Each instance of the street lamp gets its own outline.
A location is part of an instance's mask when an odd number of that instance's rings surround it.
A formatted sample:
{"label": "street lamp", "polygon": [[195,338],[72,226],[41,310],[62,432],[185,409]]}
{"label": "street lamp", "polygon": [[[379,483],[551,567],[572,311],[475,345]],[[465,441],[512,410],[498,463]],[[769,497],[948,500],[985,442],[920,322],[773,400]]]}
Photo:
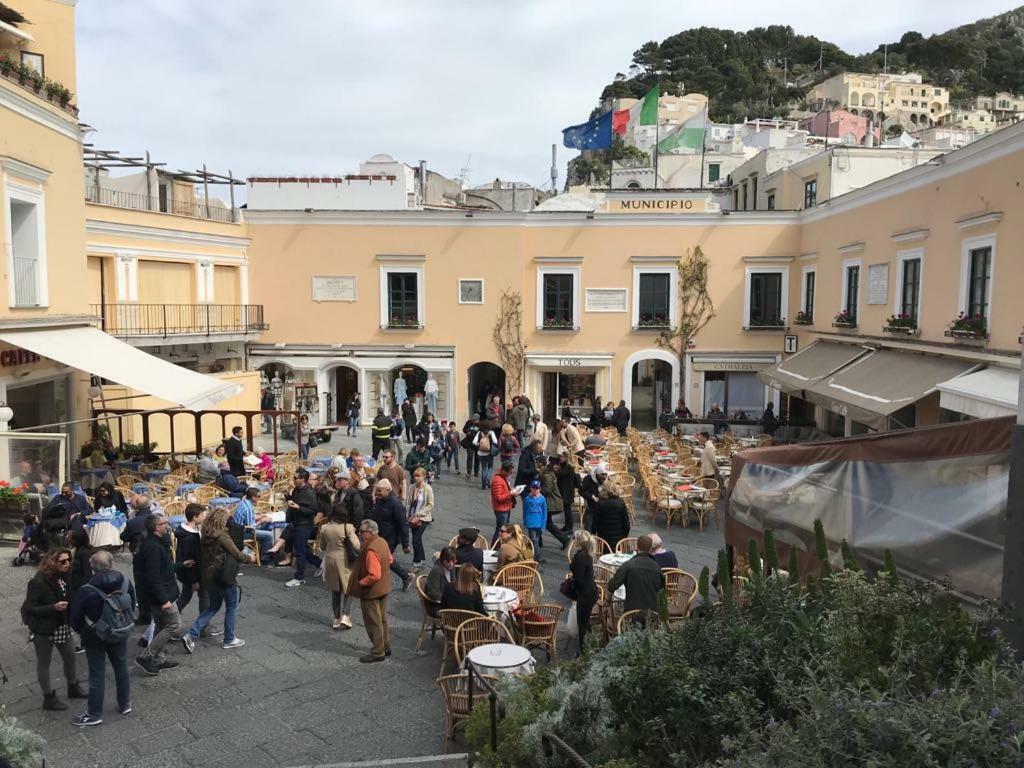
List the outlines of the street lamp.
{"label": "street lamp", "polygon": [[4,402],[0,400],[0,423],[6,424],[12,420],[14,414],[12,409]]}

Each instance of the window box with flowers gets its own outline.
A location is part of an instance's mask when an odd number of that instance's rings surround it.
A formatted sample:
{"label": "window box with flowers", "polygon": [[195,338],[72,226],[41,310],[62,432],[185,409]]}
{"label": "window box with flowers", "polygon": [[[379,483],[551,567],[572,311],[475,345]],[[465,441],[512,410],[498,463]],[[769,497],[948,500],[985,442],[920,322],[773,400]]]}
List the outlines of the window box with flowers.
{"label": "window box with flowers", "polygon": [[856,317],[850,315],[850,313],[846,310],[841,310],[833,319],[832,326],[836,328],[847,329],[855,329],[857,325]]}
{"label": "window box with flowers", "polygon": [[787,330],[786,318],[768,319],[766,320],[759,317],[752,316],[749,320],[749,324],[745,326],[745,330]]}
{"label": "window box with flowers", "polygon": [[892,334],[913,335],[917,335],[918,331],[916,319],[910,315],[904,313],[898,315],[894,314],[890,316],[883,327],[883,332]]}
{"label": "window box with flowers", "polygon": [[670,327],[670,323],[668,318],[659,314],[652,315],[646,314],[640,315],[636,328],[641,329],[653,329],[662,330]]}
{"label": "window box with flowers", "polygon": [[12,486],[8,480],[0,480],[0,513],[6,513],[9,515],[20,515],[27,511],[29,486],[26,482],[18,486]]}
{"label": "window box with flowers", "polygon": [[806,326],[813,325],[813,317],[810,313],[803,311],[799,311],[794,320],[794,325],[802,325]]}
{"label": "window box with flowers", "polygon": [[70,103],[73,95],[71,91],[62,84],[44,77],[41,73],[24,63],[15,61],[5,54],[0,53],[0,76],[18,84],[56,105],[70,114],[77,115],[78,111],[76,107]]}
{"label": "window box with flowers", "polygon": [[573,319],[557,318],[549,316],[545,318],[541,327],[542,330],[575,330],[575,327],[572,320]]}
{"label": "window box with flowers", "polygon": [[412,315],[399,315],[395,314],[389,319],[387,327],[390,329],[418,329],[421,327],[417,317]]}
{"label": "window box with flowers", "polygon": [[987,329],[987,320],[983,316],[977,315],[969,317],[964,312],[960,312],[957,318],[952,321],[945,332],[946,337],[963,340],[983,340],[988,338]]}

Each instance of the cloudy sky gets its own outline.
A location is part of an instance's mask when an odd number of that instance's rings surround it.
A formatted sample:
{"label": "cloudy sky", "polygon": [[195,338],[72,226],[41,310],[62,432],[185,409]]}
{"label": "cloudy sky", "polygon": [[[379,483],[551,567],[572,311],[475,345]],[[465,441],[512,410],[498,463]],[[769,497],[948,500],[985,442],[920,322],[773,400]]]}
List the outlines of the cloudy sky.
{"label": "cloudy sky", "polygon": [[[78,97],[82,119],[98,130],[91,139],[101,148],[137,153],[146,149],[173,169],[207,167],[240,175],[305,174],[332,175],[354,172],[359,161],[382,151],[412,164],[423,158],[435,169],[453,177],[469,162],[469,183],[480,184],[499,176],[539,184],[549,181],[550,145],[561,140],[560,128],[585,120],[604,84],[630,64],[633,51],[644,42],[700,25],[743,28],[781,23],[834,42],[851,52],[864,52],[911,29],[928,34],[1011,9],[1014,0],[860,0],[840,11],[834,2],[739,0],[651,0],[636,4],[615,0],[382,0],[369,3],[346,0],[81,0],[78,6]],[[575,152],[559,147],[560,185],[564,180],[564,164]]]}

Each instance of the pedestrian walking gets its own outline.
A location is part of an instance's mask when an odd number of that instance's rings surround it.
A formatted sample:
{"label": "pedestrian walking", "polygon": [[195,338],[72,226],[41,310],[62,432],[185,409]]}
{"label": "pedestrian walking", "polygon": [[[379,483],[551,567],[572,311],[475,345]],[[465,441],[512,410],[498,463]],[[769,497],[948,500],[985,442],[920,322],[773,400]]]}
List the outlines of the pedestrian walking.
{"label": "pedestrian walking", "polygon": [[175,573],[180,583],[180,594],[176,603],[180,614],[191,601],[194,595],[198,596],[199,614],[208,608],[209,602],[207,593],[202,587],[200,556],[201,527],[206,518],[207,512],[206,508],[199,504],[191,503],[186,506],[185,513],[186,520],[178,529],[176,533],[175,564]]}
{"label": "pedestrian walking", "polygon": [[626,405],[624,400],[620,400],[618,406],[614,409],[613,416],[613,423],[620,436],[625,436],[631,417],[630,409]]}
{"label": "pedestrian walking", "polygon": [[577,547],[570,562],[570,570],[572,577],[572,594],[575,601],[578,639],[578,647],[577,656],[582,655],[586,638],[589,631],[591,615],[599,596],[593,570],[594,559],[597,554],[596,542],[588,531],[580,529],[574,533],[573,540]]}
{"label": "pedestrian walking", "polygon": [[373,459],[376,459],[380,453],[388,448],[391,439],[392,421],[384,412],[383,408],[378,408],[377,413],[371,425],[371,454]]}
{"label": "pedestrian walking", "polygon": [[561,545],[563,550],[568,546],[570,538],[557,527],[554,517],[563,513],[564,509],[564,503],[561,493],[555,465],[545,462],[542,455],[538,455],[536,462],[537,473],[536,478],[541,482],[541,492],[547,502],[547,519],[545,528]]}
{"label": "pedestrian walking", "polygon": [[377,523],[372,520],[365,520],[360,524],[359,537],[362,547],[359,558],[350,578],[348,594],[359,599],[365,627],[372,646],[370,653],[360,657],[360,662],[366,663],[381,662],[391,653],[389,629],[387,619],[387,603],[391,588],[390,569],[392,558],[390,544],[379,536]]}
{"label": "pedestrian walking", "polygon": [[149,604],[150,615],[156,626],[156,632],[146,648],[136,659],[136,663],[147,675],[157,675],[162,671],[177,668],[180,664],[165,657],[164,648],[172,640],[180,640],[184,631],[176,602],[180,594],[175,574],[170,550],[169,525],[167,518],[161,514],[151,514],[145,518],[145,534],[136,557],[139,562],[138,579],[142,586],[141,592]]}
{"label": "pedestrian walking", "polygon": [[426,471],[421,467],[415,470],[413,474],[413,482],[408,491],[406,508],[409,527],[410,527],[413,547],[413,569],[418,570],[426,567],[426,558],[423,543],[423,537],[427,528],[433,520],[434,506],[434,491],[426,481]]}
{"label": "pedestrian walking", "polygon": [[356,436],[361,410],[361,400],[358,392],[352,396],[349,402],[346,413],[348,423],[346,435]]}
{"label": "pedestrian walking", "polygon": [[286,583],[286,587],[297,587],[305,584],[305,570],[307,562],[319,569],[322,561],[309,550],[309,541],[318,507],[317,495],[309,483],[309,472],[301,467],[295,470],[293,481],[293,489],[286,497],[288,522],[292,525],[292,545],[295,570],[293,578]]}
{"label": "pedestrian walking", "polygon": [[63,546],[49,549],[41,561],[37,571],[26,587],[26,596],[21,608],[21,619],[30,631],[30,638],[35,650],[37,679],[43,696],[43,710],[66,710],[69,706],[59,698],[51,680],[50,667],[54,649],[62,659],[68,699],[84,699],[88,696],[79,685],[76,668],[75,649],[68,617],[70,593],[69,577],[72,559],[71,551]]}
{"label": "pedestrian walking", "polygon": [[461,445],[465,451],[466,465],[466,478],[475,477],[479,477],[480,467],[475,439],[480,430],[480,418],[478,413],[473,413],[470,418],[463,426]]}
{"label": "pedestrian walking", "polygon": [[564,518],[562,528],[563,532],[572,534],[575,521],[575,502],[577,490],[580,486],[580,478],[575,468],[570,454],[563,452],[560,457],[552,457],[552,462],[556,462],[556,475],[558,479],[560,494],[562,498]]}
{"label": "pedestrian walking", "polygon": [[123,574],[113,568],[113,556],[105,550],[98,550],[90,556],[90,565],[94,574],[76,595],[70,607],[69,621],[72,627],[82,638],[87,658],[89,685],[87,711],[73,718],[71,723],[79,727],[100,725],[103,721],[106,663],[109,659],[115,678],[118,710],[123,717],[131,713],[130,678],[127,661],[127,639],[133,628],[136,611],[136,595],[132,584]]}
{"label": "pedestrian walking", "polygon": [[488,426],[482,426],[473,439],[480,471],[481,489],[487,489],[491,487],[494,457],[498,451],[497,438],[493,430]]}
{"label": "pedestrian walking", "polygon": [[490,486],[492,510],[495,516],[495,530],[491,541],[492,545],[499,539],[502,526],[510,521],[511,511],[515,505],[516,493],[512,490],[509,480],[509,476],[514,466],[514,462],[510,460],[503,463],[493,479]]}
{"label": "pedestrian walking", "polygon": [[542,532],[546,526],[548,515],[546,500],[541,492],[541,484],[539,480],[533,480],[530,485],[530,491],[523,499],[523,524],[534,547],[535,559],[541,563],[546,562],[540,554],[542,546]]}
{"label": "pedestrian walking", "polygon": [[[373,510],[370,516],[377,526],[377,532],[388,544],[390,553],[394,553],[400,543],[405,554],[410,554],[410,529],[406,511],[400,499],[394,492],[391,483],[385,479],[377,481],[374,492],[375,498]],[[389,562],[389,567],[402,581],[402,592],[407,591],[412,579],[411,575],[392,557]]]}
{"label": "pedestrian walking", "polygon": [[357,528],[350,511],[342,501],[333,506],[326,523],[321,526],[318,538],[318,546],[323,554],[324,564],[324,580],[332,595],[333,630],[352,629],[350,614],[352,596],[347,591],[352,571],[358,561],[361,544],[357,534]]}
{"label": "pedestrian walking", "polygon": [[605,540],[613,551],[620,540],[629,536],[630,524],[628,509],[620,494],[617,484],[612,478],[607,478],[598,490],[598,501],[588,529],[594,534]]}

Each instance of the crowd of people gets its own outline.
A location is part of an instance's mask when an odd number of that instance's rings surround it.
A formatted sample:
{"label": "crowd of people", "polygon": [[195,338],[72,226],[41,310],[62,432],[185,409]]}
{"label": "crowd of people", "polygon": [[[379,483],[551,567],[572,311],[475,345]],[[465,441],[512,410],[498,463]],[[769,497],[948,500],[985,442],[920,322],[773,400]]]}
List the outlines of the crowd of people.
{"label": "crowd of people", "polygon": [[[94,504],[120,508],[130,517],[121,537],[132,556],[132,578],[116,571],[110,551],[92,550],[82,524],[93,507],[68,483],[47,507],[40,525],[46,546],[40,567],[28,586],[21,614],[33,638],[44,709],[65,710],[49,672],[55,650],[61,658],[69,699],[88,698],[87,711],[74,717],[76,726],[98,725],[103,720],[103,679],[107,660],[115,672],[119,712],[132,711],[126,647],[133,627],[145,627],[135,664],[145,675],[158,676],[180,666],[167,650],[178,645],[185,654],[198,652],[200,638],[218,638],[226,651],[246,644],[237,634],[240,566],[259,562],[244,541],[255,537],[264,564],[293,568],[287,588],[302,588],[310,571],[323,578],[330,595],[330,627],[340,631],[353,629],[352,606],[357,599],[371,647],[360,662],[379,663],[392,654],[387,605],[394,586],[405,593],[419,574],[433,611],[451,607],[485,614],[481,588],[484,565],[478,527],[460,528],[454,544],[431,552],[424,535],[437,518],[441,500],[434,483],[453,462],[459,476],[459,454],[465,452],[464,478],[477,480],[488,495],[495,525],[491,538],[499,568],[530,559],[545,563],[544,547],[560,552],[574,544],[569,595],[577,601],[579,648],[583,648],[597,594],[593,576],[596,536],[614,545],[631,534],[631,518],[621,490],[602,464],[581,478],[577,468],[588,447],[603,444],[605,438],[577,427],[567,410],[550,430],[523,395],[504,408],[497,396],[459,428],[425,413],[410,431],[399,410],[389,416],[379,410],[372,428],[372,462],[357,449],[341,449],[328,466],[296,466],[283,499],[285,524],[277,536],[267,528],[271,516],[255,513],[256,487],[243,487],[235,505],[187,504],[183,522],[172,534],[169,519],[145,494],[126,499],[109,483],[98,487]],[[650,599],[660,588],[660,563],[676,560],[653,535],[639,537],[636,557],[615,575],[627,590],[626,607],[656,607]],[[241,434],[237,433],[198,461],[197,478],[220,484],[225,472],[237,480],[247,472]],[[611,425],[624,433],[630,416],[623,402],[608,411],[597,399],[591,424]],[[83,688],[76,669],[76,634],[88,659],[88,689]],[[578,494],[584,503],[583,526],[577,530],[573,505]],[[197,617],[188,625],[181,616],[195,597]],[[512,520],[516,506],[522,508],[519,523]],[[398,552],[413,559],[407,569]],[[222,629],[213,623],[223,609]],[[271,461],[268,473],[281,471]]]}

